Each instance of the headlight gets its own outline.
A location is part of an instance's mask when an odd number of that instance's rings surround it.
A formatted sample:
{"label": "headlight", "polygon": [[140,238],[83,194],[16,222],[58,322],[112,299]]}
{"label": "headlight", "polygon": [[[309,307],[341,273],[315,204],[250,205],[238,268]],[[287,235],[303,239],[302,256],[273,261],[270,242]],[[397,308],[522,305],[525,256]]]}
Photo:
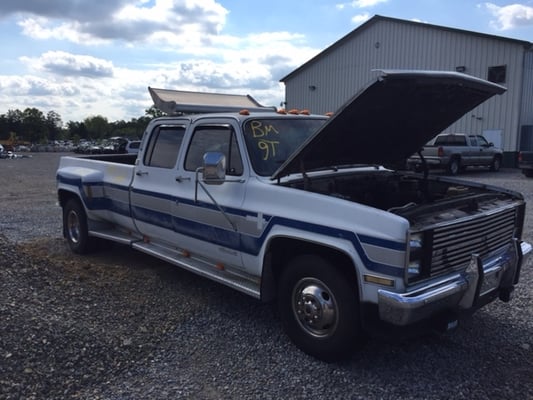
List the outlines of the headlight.
{"label": "headlight", "polygon": [[407,277],[408,281],[417,278],[420,274],[422,269],[423,243],[423,235],[421,232],[411,233],[409,240],[409,260],[407,270]]}
{"label": "headlight", "polygon": [[408,278],[409,280],[417,277],[420,273],[421,267],[420,260],[416,260],[414,261],[410,261],[408,267]]}

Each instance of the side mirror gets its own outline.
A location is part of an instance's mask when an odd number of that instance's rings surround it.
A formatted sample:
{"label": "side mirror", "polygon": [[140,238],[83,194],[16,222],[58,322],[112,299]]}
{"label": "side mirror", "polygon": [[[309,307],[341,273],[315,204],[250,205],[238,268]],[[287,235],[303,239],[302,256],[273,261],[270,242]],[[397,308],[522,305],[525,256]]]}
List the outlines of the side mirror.
{"label": "side mirror", "polygon": [[206,152],[203,157],[203,181],[207,184],[215,184],[220,185],[225,181],[226,177],[226,158],[224,154],[219,152]]}

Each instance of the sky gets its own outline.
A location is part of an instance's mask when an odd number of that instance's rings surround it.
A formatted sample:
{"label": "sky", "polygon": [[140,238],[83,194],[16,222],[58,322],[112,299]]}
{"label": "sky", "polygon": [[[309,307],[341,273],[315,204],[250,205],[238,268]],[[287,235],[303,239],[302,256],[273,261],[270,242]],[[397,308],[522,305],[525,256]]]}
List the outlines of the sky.
{"label": "sky", "polygon": [[263,105],[278,106],[284,101],[285,89],[281,79],[375,15],[396,18],[490,34],[533,42],[533,0],[520,1],[422,0],[322,0],[292,1],[268,0],[264,1],[212,0],[1,0],[0,5],[0,115],[12,110],[34,107],[46,114],[50,111],[58,112],[64,123],[101,115],[111,122],[141,117],[153,103],[147,90],[148,86],[157,88],[250,95]]}

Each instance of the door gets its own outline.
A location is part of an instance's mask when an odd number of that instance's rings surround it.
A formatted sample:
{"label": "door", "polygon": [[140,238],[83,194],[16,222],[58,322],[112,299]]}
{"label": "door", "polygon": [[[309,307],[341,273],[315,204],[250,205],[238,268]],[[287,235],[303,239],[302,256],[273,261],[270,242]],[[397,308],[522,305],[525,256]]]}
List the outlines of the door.
{"label": "door", "polygon": [[[182,246],[192,254],[209,255],[209,261],[237,268],[242,268],[239,227],[240,221],[245,218],[242,208],[245,194],[247,170],[244,165],[240,149],[244,148],[242,143],[238,142],[236,132],[238,128],[233,120],[225,122],[219,120],[215,123],[200,120],[193,128],[180,170],[181,179],[177,182],[179,197],[173,205],[173,228]],[[201,182],[201,173],[196,171],[202,167],[204,153],[213,151],[223,153],[226,158],[226,181],[216,185],[207,185]],[[196,183],[197,177],[201,183]]]}
{"label": "door", "polygon": [[487,140],[483,137],[483,136],[480,135],[476,136],[478,147],[479,145],[480,151],[479,164],[482,165],[490,165],[493,159],[494,153],[494,146],[491,146]]}
{"label": "door", "polygon": [[160,243],[171,244],[175,241],[172,217],[172,211],[176,196],[176,181],[178,177],[177,164],[182,142],[186,129],[186,121],[182,123],[172,124],[164,124],[154,127],[148,141],[145,145],[145,149],[135,168],[134,176],[130,194],[130,200],[133,218],[137,229],[147,240]]}
{"label": "door", "polygon": [[478,165],[483,164],[483,148],[479,144],[476,135],[469,135],[467,138],[469,146],[465,149],[465,153],[468,157],[468,165]]}

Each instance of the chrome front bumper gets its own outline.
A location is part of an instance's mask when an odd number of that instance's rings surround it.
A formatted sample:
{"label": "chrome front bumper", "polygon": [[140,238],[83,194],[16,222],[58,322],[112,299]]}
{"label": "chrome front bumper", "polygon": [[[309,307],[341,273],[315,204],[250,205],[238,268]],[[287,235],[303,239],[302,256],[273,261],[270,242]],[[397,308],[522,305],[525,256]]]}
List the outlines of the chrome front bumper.
{"label": "chrome front bumper", "polygon": [[472,255],[470,263],[465,271],[444,277],[429,284],[404,293],[398,293],[387,290],[378,290],[378,307],[381,320],[400,326],[407,325],[424,319],[442,310],[466,310],[475,308],[479,299],[499,289],[511,292],[519,277],[520,267],[525,264],[532,252],[533,248],[529,243],[516,241],[508,250],[492,258],[483,260],[476,254]]}

